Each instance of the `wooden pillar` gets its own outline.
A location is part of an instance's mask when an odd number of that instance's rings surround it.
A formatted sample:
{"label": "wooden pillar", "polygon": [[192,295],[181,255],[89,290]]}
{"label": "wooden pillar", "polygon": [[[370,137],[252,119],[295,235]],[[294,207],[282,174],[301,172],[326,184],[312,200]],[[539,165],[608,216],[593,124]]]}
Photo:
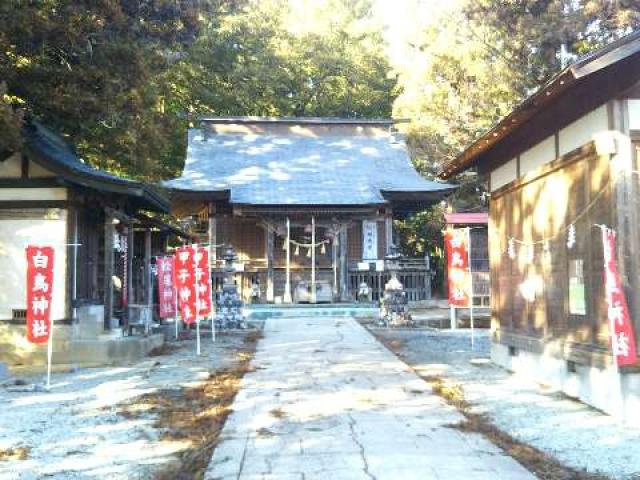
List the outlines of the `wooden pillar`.
{"label": "wooden pillar", "polygon": [[111,320],[113,316],[113,279],[114,253],[114,247],[113,243],[114,237],[114,217],[107,213],[105,214],[104,235],[104,308],[104,327],[106,331],[111,330]]}
{"label": "wooden pillar", "polygon": [[151,254],[151,231],[148,229],[144,231],[144,258],[145,288],[145,300],[148,306],[152,305],[153,296],[152,287]]}
{"label": "wooden pillar", "polygon": [[316,303],[317,299],[316,280],[316,235],[315,218],[316,217],[312,216],[312,226],[311,249],[311,300],[310,298],[311,303]]}
{"label": "wooden pillar", "polygon": [[218,244],[217,227],[216,208],[214,204],[210,202],[209,207],[209,219],[208,232],[210,247],[209,251],[210,261],[213,268],[215,268],[217,260],[217,249],[212,246]]}
{"label": "wooden pillar", "polygon": [[67,227],[71,224],[73,225],[73,232],[72,237],[67,236],[72,244],[71,249],[66,251],[71,253],[71,258],[67,257],[67,267],[71,274],[71,281],[69,286],[68,284],[68,293],[67,298],[70,299],[67,310],[70,315],[70,317],[74,322],[77,321],[77,296],[78,274],[78,250],[79,236],[78,213],[78,208],[74,206],[67,209]]}
{"label": "wooden pillar", "polygon": [[273,229],[269,226],[267,226],[266,246],[267,268],[267,274],[266,297],[267,302],[272,303],[274,300],[274,240],[274,234]]}
{"label": "wooden pillar", "polygon": [[343,225],[340,230],[339,237],[339,271],[340,297],[342,301],[347,301],[349,293],[348,288],[348,261],[347,257],[348,249],[348,239],[347,226]]}
{"label": "wooden pillar", "polygon": [[[209,245],[208,249],[209,259],[208,268],[211,281],[211,307],[212,305],[211,319],[215,318],[216,312],[217,302],[214,278],[213,273],[217,258],[217,249],[215,246],[217,243],[217,224],[215,216],[215,207],[213,203],[209,203],[208,212],[208,239]],[[213,320],[212,322],[212,330],[213,328]]]}
{"label": "wooden pillar", "polygon": [[126,266],[127,272],[127,299],[128,303],[127,307],[126,322],[128,327],[131,311],[128,305],[134,302],[133,293],[133,259],[135,254],[134,245],[134,225],[130,224],[127,230],[127,262]]}
{"label": "wooden pillar", "polygon": [[290,274],[290,265],[291,261],[290,258],[291,254],[290,231],[290,220],[288,217],[286,220],[286,250],[286,273],[284,297],[283,298],[284,303],[292,303],[291,287]]}
{"label": "wooden pillar", "polygon": [[393,219],[391,210],[387,209],[385,213],[385,255],[389,255],[391,246],[393,243]]}

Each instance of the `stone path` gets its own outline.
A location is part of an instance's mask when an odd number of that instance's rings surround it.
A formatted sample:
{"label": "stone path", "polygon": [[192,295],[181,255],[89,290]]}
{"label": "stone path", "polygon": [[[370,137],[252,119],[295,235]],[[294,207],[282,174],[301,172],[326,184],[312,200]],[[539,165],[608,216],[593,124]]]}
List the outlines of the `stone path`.
{"label": "stone path", "polygon": [[246,375],[205,476],[206,480],[221,479],[276,479],[280,480],[343,479],[403,479],[528,480],[536,478],[516,462],[479,435],[461,432],[446,426],[462,421],[462,416],[432,393],[428,385],[351,318],[283,318],[267,320],[264,339],[260,342],[253,363],[256,370]]}

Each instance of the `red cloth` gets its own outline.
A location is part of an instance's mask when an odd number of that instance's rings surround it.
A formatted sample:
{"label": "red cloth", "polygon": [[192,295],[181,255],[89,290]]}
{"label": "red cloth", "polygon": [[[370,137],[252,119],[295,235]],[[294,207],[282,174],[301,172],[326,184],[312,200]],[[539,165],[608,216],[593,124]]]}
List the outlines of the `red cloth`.
{"label": "red cloth", "polygon": [[156,259],[159,306],[159,314],[160,318],[168,318],[173,317],[177,314],[176,309],[176,291],[174,281],[174,256],[167,256]]}
{"label": "red cloth", "polygon": [[209,317],[212,313],[212,292],[211,275],[209,265],[209,252],[207,247],[198,247],[198,253],[196,259],[196,276],[198,299],[198,313],[200,318]]}
{"label": "red cloth", "polygon": [[617,270],[615,258],[615,245],[616,235],[614,231],[606,228],[602,228],[604,263],[605,291],[608,310],[608,318],[610,327],[611,343],[614,355],[618,366],[632,365],[636,363],[637,356],[635,336],[629,314],[627,302],[622,288],[620,276]]}
{"label": "red cloth", "polygon": [[448,229],[445,234],[445,242],[447,250],[448,268],[449,305],[459,307],[470,307],[472,299],[471,284],[471,275],[469,269],[468,240],[468,229]]}
{"label": "red cloth", "polygon": [[47,343],[51,333],[51,316],[53,281],[54,253],[53,247],[40,247],[31,245],[26,248],[27,266],[27,313],[26,317],[27,325],[27,339],[33,343]]}
{"label": "red cloth", "polygon": [[191,246],[186,246],[176,249],[175,256],[175,282],[178,299],[179,310],[183,320],[187,324],[191,324],[195,322],[197,317],[197,295],[195,279],[195,249]]}

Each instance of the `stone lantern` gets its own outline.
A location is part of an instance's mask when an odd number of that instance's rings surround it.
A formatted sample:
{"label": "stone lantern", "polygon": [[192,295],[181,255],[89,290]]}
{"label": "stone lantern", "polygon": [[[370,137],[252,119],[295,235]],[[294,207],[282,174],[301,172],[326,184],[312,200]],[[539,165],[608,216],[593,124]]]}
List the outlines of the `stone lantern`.
{"label": "stone lantern", "polygon": [[399,248],[394,244],[390,244],[389,251],[384,257],[385,265],[385,269],[390,273],[391,277],[385,286],[385,292],[390,290],[399,291],[403,291],[403,286],[397,277],[400,270],[400,262],[402,255]]}
{"label": "stone lantern", "polygon": [[381,326],[415,326],[409,311],[407,297],[402,285],[398,278],[398,274],[400,270],[400,262],[402,255],[399,249],[394,245],[390,245],[389,252],[385,257],[385,269],[389,272],[391,276],[390,280],[386,283],[384,293],[380,303],[380,313],[378,323]]}
{"label": "stone lantern", "polygon": [[233,278],[233,274],[235,273],[235,269],[233,263],[237,259],[237,255],[233,247],[229,244],[224,247],[221,256],[224,262],[223,290],[224,291],[235,291],[236,287]]}

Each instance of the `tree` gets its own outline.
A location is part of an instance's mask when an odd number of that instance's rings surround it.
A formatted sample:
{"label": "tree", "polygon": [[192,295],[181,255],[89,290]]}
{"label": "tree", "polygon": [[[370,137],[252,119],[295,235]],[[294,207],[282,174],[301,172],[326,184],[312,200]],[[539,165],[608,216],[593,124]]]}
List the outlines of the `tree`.
{"label": "tree", "polygon": [[175,146],[173,132],[180,129],[181,119],[164,113],[162,107],[163,76],[172,64],[199,35],[204,22],[203,15],[215,16],[228,2],[185,0],[105,0],[95,1],[49,0],[45,1],[10,0],[0,3],[0,76],[6,83],[5,108],[0,111],[1,125],[11,125],[9,139],[2,138],[0,150],[11,147],[10,138],[15,137],[19,122],[12,122],[13,113],[6,108],[7,102],[59,130],[78,146],[80,154],[90,163],[116,172],[148,179],[157,178],[163,170],[162,166],[174,162]]}
{"label": "tree", "polygon": [[293,2],[286,0],[250,1],[236,12],[225,17],[197,41],[185,59],[172,73],[174,89],[172,109],[198,113],[210,113],[220,115],[315,116],[370,117],[390,115],[395,93],[395,79],[390,76],[390,67],[382,48],[381,25],[372,17],[370,1],[331,0],[327,2]]}

